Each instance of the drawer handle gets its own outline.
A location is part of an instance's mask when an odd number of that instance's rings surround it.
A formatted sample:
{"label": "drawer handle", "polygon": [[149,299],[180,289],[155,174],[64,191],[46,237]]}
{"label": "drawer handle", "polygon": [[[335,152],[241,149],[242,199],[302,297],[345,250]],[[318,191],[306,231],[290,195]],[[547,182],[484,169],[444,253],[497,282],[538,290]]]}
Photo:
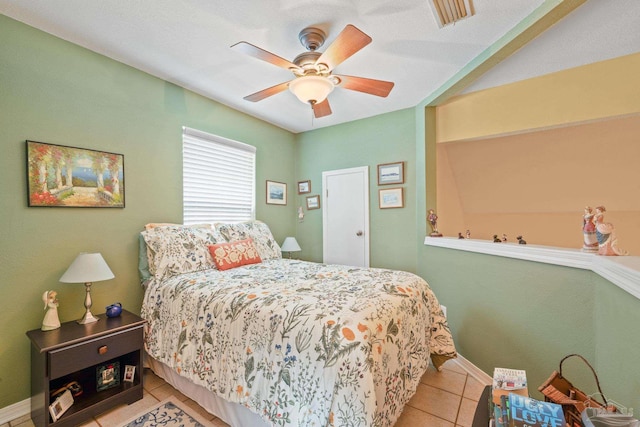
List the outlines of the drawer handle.
{"label": "drawer handle", "polygon": [[101,355],[103,355],[107,353],[108,351],[108,347],[105,345],[98,348],[98,353]]}

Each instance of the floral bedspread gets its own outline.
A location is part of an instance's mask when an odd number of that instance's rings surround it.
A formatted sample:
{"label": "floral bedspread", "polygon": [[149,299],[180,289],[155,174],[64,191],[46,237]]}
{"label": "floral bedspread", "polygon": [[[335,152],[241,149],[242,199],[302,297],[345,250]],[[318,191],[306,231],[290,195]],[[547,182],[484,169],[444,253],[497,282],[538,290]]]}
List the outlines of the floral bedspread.
{"label": "floral bedspread", "polygon": [[151,356],[225,399],[246,406],[273,426],[392,426],[406,403],[412,396],[428,365],[430,354],[439,355],[439,360],[456,356],[453,341],[437,300],[426,282],[417,276],[407,272],[379,269],[368,269],[277,259],[225,271],[209,270],[177,275],[161,282],[153,280],[147,285],[141,314],[146,320],[145,347]]}

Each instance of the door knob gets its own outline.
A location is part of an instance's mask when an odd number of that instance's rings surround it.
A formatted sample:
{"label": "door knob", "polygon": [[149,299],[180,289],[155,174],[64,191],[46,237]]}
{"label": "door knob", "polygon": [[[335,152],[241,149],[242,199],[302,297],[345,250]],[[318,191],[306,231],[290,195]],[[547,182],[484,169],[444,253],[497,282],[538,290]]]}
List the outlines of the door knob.
{"label": "door knob", "polygon": [[357,236],[359,237],[363,235],[363,231],[359,230],[361,231],[357,231],[356,233],[356,237]]}

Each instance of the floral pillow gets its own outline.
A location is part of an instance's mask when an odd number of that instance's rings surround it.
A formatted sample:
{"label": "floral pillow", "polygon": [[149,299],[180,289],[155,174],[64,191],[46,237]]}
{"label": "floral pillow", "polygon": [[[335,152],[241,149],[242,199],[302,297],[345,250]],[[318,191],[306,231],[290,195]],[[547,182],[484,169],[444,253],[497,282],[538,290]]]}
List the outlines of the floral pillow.
{"label": "floral pillow", "polygon": [[251,238],[230,243],[221,243],[208,246],[209,251],[218,270],[225,270],[251,264],[260,263],[261,259]]}
{"label": "floral pillow", "polygon": [[149,271],[154,277],[159,278],[197,271],[215,268],[215,265],[206,246],[226,241],[216,230],[209,228],[188,227],[182,226],[163,226],[144,231],[141,233],[147,245],[149,258]]}
{"label": "floral pillow", "polygon": [[281,258],[282,255],[280,247],[275,240],[267,224],[257,220],[234,224],[216,224],[215,228],[227,241],[232,242],[241,240],[252,239],[260,257],[263,261],[271,259]]}

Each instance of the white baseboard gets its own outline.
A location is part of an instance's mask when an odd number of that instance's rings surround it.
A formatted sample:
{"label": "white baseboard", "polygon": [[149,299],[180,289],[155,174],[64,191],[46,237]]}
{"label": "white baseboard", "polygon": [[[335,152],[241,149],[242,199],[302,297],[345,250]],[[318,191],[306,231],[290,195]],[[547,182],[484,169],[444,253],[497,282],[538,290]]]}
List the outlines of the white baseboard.
{"label": "white baseboard", "polygon": [[468,360],[463,357],[462,355],[458,354],[458,356],[455,360],[467,373],[483,384],[488,385],[492,384],[492,377],[483,371]]}
{"label": "white baseboard", "polygon": [[29,414],[31,409],[30,404],[30,399],[28,398],[24,400],[3,408],[0,408],[0,425],[4,424]]}

